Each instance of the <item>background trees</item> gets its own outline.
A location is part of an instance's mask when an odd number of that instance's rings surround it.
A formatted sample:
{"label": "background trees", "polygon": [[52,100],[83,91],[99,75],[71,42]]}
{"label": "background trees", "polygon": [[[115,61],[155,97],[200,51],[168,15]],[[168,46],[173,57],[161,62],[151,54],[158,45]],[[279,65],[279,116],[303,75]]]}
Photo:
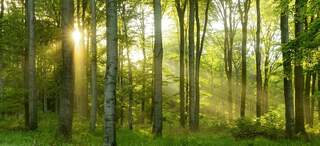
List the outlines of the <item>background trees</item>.
{"label": "background trees", "polygon": [[[92,0],[62,1],[47,0],[29,1],[0,0],[0,135],[3,129],[17,128],[24,115],[26,126],[30,128],[31,119],[38,119],[41,133],[46,121],[48,125],[49,133],[53,133],[50,126],[55,127],[55,119],[59,119],[58,125],[60,136],[71,138],[71,127],[75,128],[75,140],[83,141],[103,136],[101,130],[105,122],[105,145],[116,145],[115,132],[118,128],[121,145],[122,133],[152,133],[156,136],[164,135],[170,137],[175,134],[198,130],[199,133],[207,136],[206,129],[210,129],[211,133],[236,131],[231,134],[235,137],[244,135],[247,124],[254,136],[270,137],[283,135],[282,130],[285,124],[287,135],[292,138],[296,133],[312,132],[317,133],[319,114],[315,111],[320,107],[318,102],[319,38],[319,18],[317,1],[296,1],[292,4],[287,1],[261,1],[213,0],[139,1],[96,1]],[[88,116],[88,109],[91,109],[90,120],[86,120]],[[292,73],[292,64],[296,69]],[[293,89],[292,82],[293,78],[295,85]],[[294,13],[289,11],[295,7]],[[90,128],[91,133],[85,132]]]}

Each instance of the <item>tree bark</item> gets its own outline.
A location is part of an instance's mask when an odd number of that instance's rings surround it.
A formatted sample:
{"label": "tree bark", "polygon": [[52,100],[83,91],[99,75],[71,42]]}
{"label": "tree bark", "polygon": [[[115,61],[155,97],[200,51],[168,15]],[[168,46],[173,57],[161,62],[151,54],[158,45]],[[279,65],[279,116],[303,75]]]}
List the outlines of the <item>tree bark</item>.
{"label": "tree bark", "polygon": [[185,85],[184,77],[185,79],[184,70],[185,72],[184,65],[184,60],[185,62],[184,56],[185,50],[184,52],[185,46],[185,39],[184,28],[185,30],[184,23],[184,17],[186,8],[187,0],[184,1],[183,7],[181,7],[181,5],[180,0],[175,0],[176,7],[178,15],[179,25],[179,34],[180,42],[179,46],[180,56],[180,86],[179,90],[180,100],[180,125],[183,127],[185,127],[185,100],[184,83]]}
{"label": "tree bark", "polygon": [[95,131],[96,126],[97,106],[97,57],[96,42],[97,44],[96,35],[96,1],[94,0],[90,0],[91,18],[91,59],[91,85],[92,99],[92,103],[90,119],[90,127],[91,131]]}
{"label": "tree bark", "polygon": [[154,31],[155,35],[154,50],[154,103],[153,107],[154,109],[154,113],[153,118],[154,116],[153,125],[153,132],[154,136],[159,137],[163,136],[162,135],[162,67],[163,53],[162,38],[161,19],[162,19],[161,12],[161,0],[154,0],[153,4],[154,6]]}
{"label": "tree bark", "polygon": [[262,113],[262,82],[261,65],[261,59],[260,44],[260,40],[261,26],[261,22],[260,5],[260,0],[256,0],[256,4],[257,18],[257,23],[256,40],[255,52],[256,54],[256,78],[257,90],[256,97],[257,95],[256,102],[256,115],[258,118],[261,117]]}
{"label": "tree bark", "polygon": [[107,55],[106,77],[105,84],[105,90],[104,88],[105,96],[105,103],[104,107],[105,113],[105,120],[104,118],[105,123],[104,132],[105,132],[104,143],[105,146],[116,146],[116,136],[115,117],[116,95],[116,83],[117,77],[118,47],[118,36],[117,34],[118,30],[117,21],[118,23],[117,12],[117,0],[106,0],[107,8],[107,13],[106,11],[107,19],[107,49],[106,47]]}
{"label": "tree bark", "polygon": [[189,23],[189,99],[189,126],[191,130],[195,130],[197,129],[196,124],[196,114],[195,116],[196,108],[196,102],[195,87],[195,83],[194,64],[194,53],[195,49],[194,34],[194,30],[195,4],[195,0],[189,0]]}
{"label": "tree bark", "polygon": [[242,26],[242,36],[241,55],[241,69],[242,67],[241,74],[241,98],[240,113],[240,117],[243,118],[245,117],[246,105],[246,96],[247,78],[247,64],[246,60],[247,56],[247,31],[248,19],[248,15],[251,3],[251,0],[245,0],[243,8],[241,8],[241,4],[240,0],[238,0],[238,4],[240,15],[241,18],[240,18]]}
{"label": "tree bark", "polygon": [[291,52],[290,48],[285,48],[284,45],[288,44],[289,38],[289,32],[288,15],[289,11],[288,0],[282,0],[281,2],[283,5],[281,12],[280,20],[281,38],[282,49],[283,61],[284,87],[285,107],[285,127],[286,133],[288,137],[293,137],[294,135],[295,128],[294,109],[294,103],[292,87],[292,67],[291,63],[292,61],[291,56]]}
{"label": "tree bark", "polygon": [[311,124],[311,107],[310,92],[311,76],[311,71],[307,71],[307,73],[305,83],[305,89],[304,94],[305,92],[304,98],[305,96],[304,101],[304,108],[306,123],[307,124],[310,126]]}
{"label": "tree bark", "polygon": [[316,73],[317,72],[313,71],[312,76],[312,80],[311,95],[312,95],[311,98],[311,117],[310,126],[313,127],[314,121],[315,102],[316,100],[315,93],[316,81],[317,75],[316,77]]}
{"label": "tree bark", "polygon": [[37,129],[38,125],[37,118],[37,99],[36,88],[35,81],[36,83],[35,66],[35,29],[34,22],[35,24],[34,7],[34,1],[32,0],[27,0],[27,8],[26,6],[27,12],[26,20],[27,24],[28,46],[27,45],[28,50],[27,65],[27,82],[28,102],[28,110],[29,114],[28,121],[28,129],[33,130]]}
{"label": "tree bark", "polygon": [[[304,81],[303,69],[302,60],[302,55],[301,55],[303,52],[302,48],[298,45],[299,46],[295,46],[294,51],[294,76],[295,96],[295,107],[296,105],[295,114],[295,129],[296,133],[300,133],[304,134],[305,133],[304,120],[304,103],[303,105],[304,99],[303,95]],[[303,15],[303,8],[305,4],[305,0],[296,0],[295,3],[295,38],[299,38],[300,34],[303,30],[303,19],[302,21]]]}
{"label": "tree bark", "polygon": [[200,66],[202,53],[204,45],[204,41],[206,33],[208,18],[208,14],[210,2],[210,0],[207,0],[206,8],[205,10],[205,14],[204,25],[202,35],[200,33],[201,25],[200,27],[199,10],[199,4],[197,0],[196,3],[196,16],[197,30],[196,57],[196,66],[195,77],[196,101],[196,108],[195,112],[196,118],[196,129],[199,129],[199,122],[200,104]]}
{"label": "tree bark", "polygon": [[63,1],[62,2],[62,11],[61,15],[62,19],[62,27],[63,31],[62,38],[62,56],[63,60],[62,71],[62,86],[61,95],[59,101],[59,107],[60,105],[59,114],[59,127],[58,131],[61,136],[66,139],[70,139],[72,135],[72,122],[73,112],[74,80],[74,73],[73,60],[74,48],[74,44],[71,37],[70,38],[70,33],[72,33],[74,24],[73,17],[74,10],[73,6],[73,0],[65,0]]}
{"label": "tree bark", "polygon": [[142,96],[143,96],[141,100],[141,123],[144,124],[146,111],[146,102],[147,98],[146,97],[148,96],[146,90],[146,86],[147,78],[145,77],[147,74],[146,70],[147,60],[145,44],[145,14],[144,9],[142,9],[141,28],[142,32],[140,33],[142,34],[141,37],[142,38],[141,42],[141,46],[143,54],[143,82],[142,89],[143,91]]}

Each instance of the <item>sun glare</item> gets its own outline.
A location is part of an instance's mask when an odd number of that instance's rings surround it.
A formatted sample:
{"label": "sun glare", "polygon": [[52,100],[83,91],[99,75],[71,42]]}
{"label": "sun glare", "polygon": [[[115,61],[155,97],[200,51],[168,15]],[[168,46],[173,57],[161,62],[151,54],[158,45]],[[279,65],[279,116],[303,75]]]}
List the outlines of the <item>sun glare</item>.
{"label": "sun glare", "polygon": [[81,34],[78,29],[76,29],[72,32],[72,36],[75,44],[79,44],[81,36]]}
{"label": "sun glare", "polygon": [[130,51],[130,57],[131,61],[135,63],[139,61],[143,60],[144,57],[142,51],[138,50],[135,49],[135,50]]}

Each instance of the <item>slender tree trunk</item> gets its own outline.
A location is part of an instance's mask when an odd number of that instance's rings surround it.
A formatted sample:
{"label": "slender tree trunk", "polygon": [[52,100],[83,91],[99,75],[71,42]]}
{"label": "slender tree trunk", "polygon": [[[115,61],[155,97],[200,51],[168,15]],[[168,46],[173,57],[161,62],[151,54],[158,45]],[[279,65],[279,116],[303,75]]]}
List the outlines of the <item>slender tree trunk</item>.
{"label": "slender tree trunk", "polygon": [[314,117],[315,99],[316,101],[315,97],[316,99],[315,95],[316,79],[317,78],[315,70],[312,74],[312,80],[311,95],[312,95],[311,98],[311,117],[310,126],[313,127],[314,121]]}
{"label": "slender tree trunk", "polygon": [[156,137],[161,136],[162,136],[162,67],[163,53],[162,38],[161,19],[162,19],[161,12],[161,0],[154,0],[154,26],[155,32],[154,53],[154,113],[153,118],[154,116],[153,125],[153,133]]}
{"label": "slender tree trunk", "polygon": [[[4,57],[3,50],[2,51],[3,47],[1,43],[0,44],[0,49],[1,47],[0,52],[0,102],[3,103],[2,98],[3,100],[3,91],[4,91],[3,89],[4,85],[2,75],[3,77],[2,73],[3,75],[2,71],[3,73],[3,60],[4,62],[3,57]],[[3,20],[4,14],[4,0],[1,0],[0,3],[0,20]],[[3,29],[3,25],[1,23],[0,25],[0,39],[1,37],[0,41],[2,40],[3,32],[2,33]],[[1,113],[0,117],[2,115]]]}
{"label": "slender tree trunk", "polygon": [[288,4],[288,0],[282,0],[281,2],[283,5],[281,12],[280,22],[281,36],[282,52],[283,58],[283,62],[284,80],[283,78],[284,83],[284,87],[285,107],[285,127],[286,133],[288,137],[293,137],[294,135],[295,128],[294,117],[294,103],[292,87],[292,68],[291,61],[292,63],[291,54],[289,48],[285,48],[284,45],[288,44],[289,38],[289,34],[288,13],[289,9]]}
{"label": "slender tree trunk", "polygon": [[[299,46],[295,46],[294,55],[295,56],[294,61],[294,71],[295,101],[295,108],[296,106],[295,113],[295,129],[296,133],[305,133],[304,120],[304,103],[303,105],[304,99],[303,95],[304,81],[303,70],[302,59],[301,55],[303,52],[302,48]],[[295,37],[298,38],[303,30],[303,20],[300,19],[303,18],[303,8],[305,4],[304,0],[296,0],[295,5]]]}
{"label": "slender tree trunk", "polygon": [[63,1],[62,2],[62,11],[61,15],[62,19],[62,27],[63,31],[62,38],[62,55],[63,59],[62,72],[62,86],[61,95],[59,101],[59,107],[60,105],[59,112],[59,128],[58,130],[60,135],[67,139],[70,139],[72,135],[72,122],[73,112],[74,80],[74,76],[73,78],[74,73],[73,68],[74,70],[73,64],[74,44],[71,38],[70,39],[70,34],[73,30],[74,21],[73,20],[73,15],[74,11],[73,4],[73,0],[65,0]]}
{"label": "slender tree trunk", "polygon": [[143,54],[143,83],[142,88],[143,92],[142,96],[143,96],[141,100],[141,122],[143,125],[145,120],[146,106],[146,101],[147,97],[146,90],[146,83],[147,81],[145,76],[147,75],[146,69],[147,61],[146,51],[145,44],[145,13],[143,8],[142,11],[142,16],[141,23],[141,27],[142,33],[141,31],[142,37],[142,41],[141,45]]}
{"label": "slender tree trunk", "polygon": [[311,71],[307,71],[307,73],[305,83],[305,89],[304,94],[305,92],[304,98],[305,96],[304,101],[304,108],[306,123],[307,124],[310,126],[311,124],[311,108],[310,103],[311,105],[310,96],[310,91],[311,75]]}
{"label": "slender tree trunk", "polygon": [[195,116],[196,108],[196,104],[195,87],[195,83],[194,64],[194,53],[195,49],[194,34],[194,24],[195,12],[194,14],[195,8],[195,0],[189,0],[189,7],[190,5],[189,12],[190,10],[189,15],[189,99],[190,97],[189,102],[189,126],[191,130],[195,130],[197,129],[196,124],[196,114]]}
{"label": "slender tree trunk", "polygon": [[200,28],[201,30],[199,15],[199,4],[197,0],[196,3],[196,15],[197,31],[196,56],[196,69],[195,73],[196,99],[196,108],[195,112],[196,118],[196,129],[199,129],[199,122],[200,104],[200,69],[201,57],[204,45],[204,40],[205,38],[208,19],[208,15],[210,0],[207,0],[206,8],[205,13],[205,17],[203,31],[201,37],[200,34]]}
{"label": "slender tree trunk", "polygon": [[184,18],[187,1],[187,0],[184,3],[183,8],[181,8],[180,0],[175,0],[176,7],[178,14],[179,26],[180,42],[179,46],[180,54],[180,89],[179,93],[180,97],[180,125],[183,127],[185,127],[185,98],[184,83],[185,85],[184,77],[185,79],[184,70],[184,60],[185,62],[184,56],[185,50],[184,52],[185,46],[185,37],[184,30],[185,32],[184,22]]}
{"label": "slender tree trunk", "polygon": [[124,41],[126,50],[127,48],[126,55],[126,56],[128,60],[128,85],[129,83],[128,95],[129,99],[128,104],[128,127],[131,131],[133,128],[133,115],[132,111],[133,101],[133,86],[132,71],[130,55],[130,51],[128,43],[128,29],[126,17],[126,5],[124,4],[122,4],[122,14],[121,16],[123,25]]}
{"label": "slender tree trunk", "polygon": [[117,75],[118,49],[118,34],[117,36],[118,29],[117,25],[118,20],[117,15],[117,0],[106,0],[107,8],[107,48],[107,62],[106,71],[105,90],[104,88],[105,96],[105,103],[104,107],[105,113],[105,122],[104,133],[105,131],[104,144],[106,146],[116,146],[116,136],[115,117],[116,95],[116,85]]}
{"label": "slender tree trunk", "polygon": [[91,18],[91,59],[91,81],[92,103],[90,119],[90,130],[93,131],[94,131],[96,127],[97,105],[97,57],[96,42],[97,44],[96,37],[96,1],[94,0],[90,0]]}
{"label": "slender tree trunk", "polygon": [[270,62],[269,64],[270,60],[269,58],[270,56],[270,49],[267,49],[265,54],[264,69],[264,78],[262,94],[261,97],[262,95],[262,104],[261,102],[262,108],[262,115],[268,112],[268,94],[269,86],[270,70]]}
{"label": "slender tree trunk", "polygon": [[199,9],[199,4],[198,0],[196,0],[195,3],[195,11],[196,29],[196,48],[195,65],[195,101],[195,130],[198,130],[199,128],[199,118],[200,94],[200,60],[201,56],[200,51],[200,40],[201,42],[200,34],[201,24],[200,26]]}
{"label": "slender tree trunk", "polygon": [[[133,85],[132,72],[131,64],[130,53],[129,47],[127,47],[127,51],[128,67],[128,76],[129,88],[128,95],[129,99],[128,106],[128,127],[131,131],[133,128],[133,115],[132,111],[133,101],[133,87],[132,89]],[[126,35],[126,32],[125,33]]]}
{"label": "slender tree trunk", "polygon": [[248,15],[251,3],[251,0],[246,0],[243,5],[244,5],[242,9],[240,0],[238,0],[239,10],[241,16],[242,30],[242,37],[241,56],[241,94],[240,117],[243,118],[245,117],[246,105],[246,96],[247,78],[247,64],[246,60],[247,52],[247,31],[248,19]]}
{"label": "slender tree trunk", "polygon": [[257,117],[261,117],[262,113],[262,82],[261,65],[261,59],[260,44],[260,40],[261,26],[261,22],[260,5],[260,0],[256,0],[256,4],[257,18],[257,23],[256,40],[255,52],[256,54],[256,81],[257,87],[256,110],[256,115]]}
{"label": "slender tree trunk", "polygon": [[27,45],[28,50],[27,69],[27,82],[28,102],[28,109],[29,113],[28,122],[28,129],[33,130],[37,129],[38,125],[37,118],[37,102],[35,80],[36,80],[35,69],[35,41],[35,29],[34,24],[35,20],[34,13],[34,1],[32,0],[27,0],[27,8],[26,6],[27,12],[26,20],[27,24],[28,46]]}

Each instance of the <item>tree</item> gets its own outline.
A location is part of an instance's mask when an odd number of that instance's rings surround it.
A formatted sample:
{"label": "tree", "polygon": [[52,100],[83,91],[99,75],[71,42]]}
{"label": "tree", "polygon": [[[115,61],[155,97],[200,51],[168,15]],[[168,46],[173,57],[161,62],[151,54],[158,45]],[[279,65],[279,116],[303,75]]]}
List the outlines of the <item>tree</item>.
{"label": "tree", "polygon": [[61,15],[62,19],[62,61],[63,59],[62,68],[62,82],[61,95],[59,101],[59,107],[60,105],[59,114],[59,125],[58,129],[59,135],[60,135],[67,139],[71,138],[72,130],[73,105],[74,87],[74,81],[73,68],[74,70],[73,64],[74,44],[70,35],[72,33],[74,24],[73,17],[74,10],[73,6],[74,6],[73,0],[66,0],[62,1],[62,11]]}
{"label": "tree", "polygon": [[94,0],[90,0],[91,19],[91,82],[92,98],[92,102],[90,124],[90,128],[93,132],[95,129],[96,125],[97,107],[97,57],[96,42],[97,44],[96,35],[96,1]]}
{"label": "tree", "polygon": [[256,0],[256,4],[257,18],[257,23],[256,40],[255,52],[256,54],[256,80],[257,88],[256,111],[256,116],[259,117],[262,115],[262,81],[261,64],[261,59],[260,44],[260,40],[261,26],[261,22],[260,5],[260,0]]}
{"label": "tree", "polygon": [[284,79],[283,77],[284,86],[285,108],[285,125],[286,133],[288,137],[292,137],[294,134],[294,129],[295,125],[294,120],[294,102],[292,90],[292,68],[291,61],[292,63],[291,55],[291,51],[290,49],[285,47],[289,40],[289,32],[288,15],[289,9],[288,4],[288,0],[282,0],[280,5],[282,6],[281,9],[280,20],[281,38],[283,61],[283,69]]}
{"label": "tree", "polygon": [[27,0],[27,8],[26,6],[27,13],[26,18],[27,28],[28,44],[27,49],[28,47],[27,66],[27,82],[28,102],[28,128],[32,130],[36,129],[38,125],[37,120],[37,102],[36,91],[36,87],[35,80],[36,82],[35,67],[35,29],[34,22],[35,24],[34,7],[34,1],[32,0]]}
{"label": "tree", "polygon": [[129,99],[128,104],[128,126],[131,131],[133,128],[133,113],[132,109],[133,103],[133,85],[132,68],[130,56],[129,41],[127,24],[128,20],[126,18],[126,5],[124,2],[122,5],[122,11],[121,16],[123,25],[124,44],[125,42],[124,46],[127,50],[126,52],[126,56],[128,60],[128,87],[129,85],[128,91],[128,95]]}
{"label": "tree", "polygon": [[310,89],[311,83],[311,77],[312,75],[310,70],[308,70],[306,76],[305,83],[304,98],[304,107],[306,124],[311,125],[311,104],[310,106],[311,102],[310,95],[311,87]]}
{"label": "tree", "polygon": [[312,95],[311,100],[311,121],[310,126],[313,127],[314,121],[314,117],[315,105],[316,97],[315,93],[316,87],[316,81],[317,77],[316,70],[312,72],[312,80],[311,95]]}
{"label": "tree", "polygon": [[153,133],[156,137],[161,136],[162,136],[162,68],[163,52],[162,39],[161,16],[161,0],[155,0],[153,1],[154,11],[154,33],[155,37],[154,46],[154,78],[154,86],[153,113]]}
{"label": "tree", "polygon": [[184,93],[185,87],[184,89],[185,79],[184,81],[185,76],[184,71],[185,71],[184,66],[184,60],[185,62],[184,56],[185,50],[184,52],[185,46],[185,35],[184,33],[185,29],[184,22],[185,24],[184,18],[187,2],[187,0],[184,1],[184,2],[181,7],[181,0],[175,0],[175,3],[178,15],[179,25],[179,34],[180,43],[179,41],[180,65],[180,81],[179,86],[180,86],[179,90],[180,100],[180,125],[183,127],[185,127],[185,92]]}
{"label": "tree", "polygon": [[[298,44],[299,45],[294,47],[294,77],[295,97],[295,108],[296,106],[295,113],[295,129],[296,133],[300,133],[304,134],[305,133],[304,120],[304,96],[303,98],[304,78],[303,72],[302,57],[303,59],[302,52],[303,54],[302,46]],[[304,27],[303,23],[304,13],[303,11],[305,3],[305,0],[296,0],[295,3],[295,17],[294,15],[295,21],[295,38],[299,38],[300,35],[303,31],[303,27]]]}
{"label": "tree", "polygon": [[105,90],[104,88],[105,96],[105,103],[104,107],[105,115],[105,126],[104,133],[105,131],[104,145],[109,146],[116,146],[116,132],[115,121],[116,87],[117,73],[118,51],[118,38],[117,34],[118,30],[117,21],[118,21],[117,14],[117,0],[108,0],[106,1],[107,5],[107,51],[107,62],[106,71]]}
{"label": "tree", "polygon": [[210,0],[207,0],[206,8],[205,11],[205,15],[203,31],[200,39],[200,27],[199,8],[199,4],[197,0],[196,3],[196,16],[197,30],[196,53],[196,63],[195,74],[195,78],[196,102],[196,108],[195,112],[196,118],[196,129],[198,129],[199,125],[199,121],[200,103],[200,68],[201,58],[203,50],[204,45],[204,41],[206,33],[207,26],[208,20],[208,15],[210,3]]}
{"label": "tree", "polygon": [[195,116],[196,110],[196,102],[195,87],[195,83],[194,64],[194,53],[195,49],[194,34],[194,30],[195,4],[195,0],[189,0],[189,37],[189,73],[189,108],[189,126],[191,130],[195,130],[197,129],[196,124],[196,114]]}
{"label": "tree", "polygon": [[[0,97],[4,96],[3,95],[3,76],[2,78],[3,71],[3,64],[4,60],[2,59],[4,55],[3,56],[3,51],[4,50],[0,49]],[[0,3],[0,19],[2,20],[4,16],[4,0],[1,0]],[[4,38],[3,37],[3,27],[1,23],[0,25],[0,38]],[[1,43],[0,44],[0,48],[3,48]],[[0,40],[1,42],[1,39]]]}
{"label": "tree", "polygon": [[241,55],[241,96],[240,115],[241,118],[245,117],[246,103],[246,95],[247,77],[247,64],[246,60],[247,50],[247,31],[248,19],[248,15],[251,3],[251,0],[245,0],[243,6],[242,5],[240,1],[241,0],[238,0],[238,6],[240,15],[240,19],[242,26],[242,36]]}

